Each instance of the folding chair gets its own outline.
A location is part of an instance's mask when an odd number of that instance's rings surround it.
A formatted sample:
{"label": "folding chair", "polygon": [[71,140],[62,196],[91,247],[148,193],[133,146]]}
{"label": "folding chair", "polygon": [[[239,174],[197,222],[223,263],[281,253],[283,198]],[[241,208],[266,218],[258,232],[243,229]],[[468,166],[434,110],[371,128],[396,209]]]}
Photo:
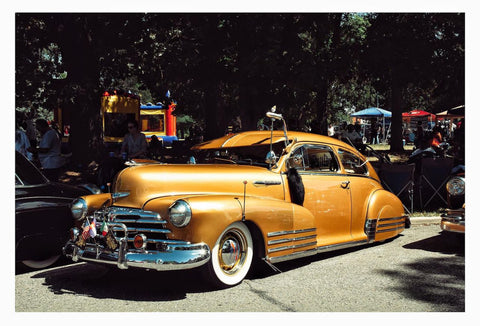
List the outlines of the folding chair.
{"label": "folding chair", "polygon": [[[448,206],[446,190],[445,189],[445,185],[449,178],[453,167],[453,158],[423,158],[421,161],[421,169],[420,178],[421,182],[420,187],[420,200],[422,209],[426,207],[435,198],[440,198],[446,206]],[[424,205],[423,203],[423,196],[428,197]]]}
{"label": "folding chair", "polygon": [[[391,192],[401,199],[403,205],[408,214],[411,214],[413,211],[413,202],[414,182],[415,164],[400,165],[380,164],[379,174],[380,178],[385,189],[389,190]],[[410,209],[407,208],[406,204],[410,204]]]}

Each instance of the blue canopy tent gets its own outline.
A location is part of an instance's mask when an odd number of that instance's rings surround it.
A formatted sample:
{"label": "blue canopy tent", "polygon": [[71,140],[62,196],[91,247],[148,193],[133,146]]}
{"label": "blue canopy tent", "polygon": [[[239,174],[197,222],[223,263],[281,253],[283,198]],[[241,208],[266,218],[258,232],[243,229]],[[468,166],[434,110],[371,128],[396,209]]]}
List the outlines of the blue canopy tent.
{"label": "blue canopy tent", "polygon": [[377,118],[375,117],[391,118],[392,114],[391,112],[380,108],[372,107],[351,114],[352,117],[363,118]]}
{"label": "blue canopy tent", "polygon": [[391,112],[383,109],[374,107],[371,107],[351,114],[351,117],[362,118],[360,119],[378,118],[382,118],[383,120],[383,140],[385,140],[385,118],[391,118],[392,114]]}

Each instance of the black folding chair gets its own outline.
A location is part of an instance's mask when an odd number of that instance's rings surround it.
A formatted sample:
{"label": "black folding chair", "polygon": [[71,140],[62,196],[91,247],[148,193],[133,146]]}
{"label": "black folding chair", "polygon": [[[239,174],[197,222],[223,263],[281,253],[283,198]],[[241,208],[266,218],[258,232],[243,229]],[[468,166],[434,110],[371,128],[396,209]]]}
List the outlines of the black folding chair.
{"label": "black folding chair", "polygon": [[[446,190],[445,189],[445,185],[449,178],[453,167],[453,158],[423,158],[421,161],[421,169],[420,178],[421,182],[420,187],[420,197],[422,209],[428,206],[434,198],[438,198],[447,206],[448,206]],[[424,195],[426,197],[427,201],[423,204]]]}
{"label": "black folding chair", "polygon": [[[382,164],[380,165],[379,174],[380,178],[385,189],[391,192],[400,198],[404,207],[408,214],[412,214],[413,210],[414,177],[415,169],[415,164],[400,165]],[[409,203],[410,209],[405,205]]]}

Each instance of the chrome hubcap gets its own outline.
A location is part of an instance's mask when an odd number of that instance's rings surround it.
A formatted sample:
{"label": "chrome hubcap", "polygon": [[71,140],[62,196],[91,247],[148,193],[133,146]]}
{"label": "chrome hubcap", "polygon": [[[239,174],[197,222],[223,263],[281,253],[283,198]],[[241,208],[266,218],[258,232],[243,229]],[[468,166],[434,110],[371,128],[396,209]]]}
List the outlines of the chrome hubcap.
{"label": "chrome hubcap", "polygon": [[236,230],[231,230],[225,234],[221,240],[218,253],[220,265],[223,271],[228,274],[233,274],[237,271],[243,266],[246,256],[245,254],[246,242],[245,236],[240,231]]}

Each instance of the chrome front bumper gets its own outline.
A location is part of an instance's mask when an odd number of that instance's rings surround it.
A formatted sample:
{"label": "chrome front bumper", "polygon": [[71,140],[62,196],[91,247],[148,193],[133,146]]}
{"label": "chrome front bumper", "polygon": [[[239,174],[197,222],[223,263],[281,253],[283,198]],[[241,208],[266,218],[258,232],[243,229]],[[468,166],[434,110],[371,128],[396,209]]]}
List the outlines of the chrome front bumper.
{"label": "chrome front bumper", "polygon": [[459,209],[446,209],[446,213],[442,214],[441,219],[441,229],[445,231],[460,233],[465,233],[465,208]]}
{"label": "chrome front bumper", "polygon": [[210,258],[210,251],[209,246],[203,243],[195,244],[171,244],[161,251],[152,251],[129,249],[127,247],[127,243],[122,239],[119,244],[119,248],[112,252],[105,249],[101,246],[93,244],[88,244],[83,248],[78,246],[71,241],[68,241],[63,249],[64,255],[71,258],[74,262],[83,261],[101,263],[115,265],[121,269],[126,269],[130,267],[148,269],[152,269],[160,271],[183,270],[198,267],[208,262]]}

